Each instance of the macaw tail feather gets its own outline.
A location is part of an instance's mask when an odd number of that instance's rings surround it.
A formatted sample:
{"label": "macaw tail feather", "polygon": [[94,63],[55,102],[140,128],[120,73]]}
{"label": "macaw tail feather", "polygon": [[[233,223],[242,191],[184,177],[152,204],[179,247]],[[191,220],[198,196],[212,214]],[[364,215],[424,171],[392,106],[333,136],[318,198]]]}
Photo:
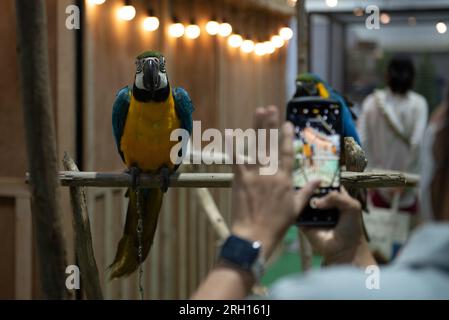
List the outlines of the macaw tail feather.
{"label": "macaw tail feather", "polygon": [[[110,279],[131,275],[137,269],[139,265],[138,248],[139,242],[137,230],[138,215],[137,208],[137,193],[130,188],[127,193],[129,200],[124,233],[119,243],[114,261],[109,267],[110,273]],[[162,203],[163,194],[161,189],[139,189],[141,212],[143,221],[142,242],[143,250],[142,263],[146,258],[152,245],[158,221],[158,218]]]}

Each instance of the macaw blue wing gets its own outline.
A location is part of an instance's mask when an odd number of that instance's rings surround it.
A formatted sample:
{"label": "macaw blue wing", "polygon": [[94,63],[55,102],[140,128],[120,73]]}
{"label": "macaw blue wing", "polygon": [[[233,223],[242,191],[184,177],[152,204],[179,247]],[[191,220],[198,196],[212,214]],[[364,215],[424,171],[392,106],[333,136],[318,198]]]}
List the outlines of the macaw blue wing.
{"label": "macaw blue wing", "polygon": [[315,74],[311,73],[304,73],[297,78],[299,78],[311,81],[317,83],[321,82],[329,93],[331,99],[340,102],[342,109],[342,117],[343,127],[342,133],[344,137],[353,137],[356,142],[361,146],[361,141],[357,132],[355,123],[348,105],[344,97],[336,90],[332,87],[325,81]]}
{"label": "macaw blue wing", "polygon": [[120,144],[124,129],[130,104],[131,95],[131,91],[129,87],[124,87],[118,91],[117,96],[116,94],[116,99],[113,105],[112,116],[112,126],[113,130],[114,138],[116,142],[117,149],[123,161],[124,160],[124,156],[121,150],[121,146]]}
{"label": "macaw blue wing", "polygon": [[178,87],[173,90],[173,95],[175,103],[175,109],[178,117],[181,123],[181,128],[182,128],[188,131],[191,136],[193,128],[193,121],[192,114],[195,109],[193,104],[186,90],[180,87]]}

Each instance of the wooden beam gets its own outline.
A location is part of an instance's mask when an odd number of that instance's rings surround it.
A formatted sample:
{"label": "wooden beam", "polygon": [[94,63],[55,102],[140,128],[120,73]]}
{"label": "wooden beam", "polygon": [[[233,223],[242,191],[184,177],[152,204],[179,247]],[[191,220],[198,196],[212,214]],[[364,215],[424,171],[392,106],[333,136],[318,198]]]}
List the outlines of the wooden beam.
{"label": "wooden beam", "polygon": [[[367,172],[342,172],[341,179],[342,184],[348,187],[367,188],[416,187],[419,183],[419,175],[390,171],[369,171]],[[61,171],[58,175],[60,182],[62,186],[110,187],[121,188],[130,187],[132,180],[130,175],[126,173],[102,172],[85,172]],[[175,173],[170,176],[170,187],[179,188],[228,188],[232,187],[233,173]],[[140,187],[151,188],[156,188],[160,186],[159,177],[157,174],[142,174],[140,178]]]}
{"label": "wooden beam", "polygon": [[44,298],[51,299],[60,299],[69,298],[70,294],[64,285],[66,276],[65,271],[67,264],[64,239],[61,224],[61,213],[57,175],[58,166],[56,148],[56,139],[50,81],[47,29],[46,1],[42,0],[29,1],[25,0],[16,0],[17,36],[17,49],[19,64],[22,105],[24,119],[28,160],[28,165],[30,169],[30,187],[32,195],[31,202],[33,226],[35,231],[39,264],[40,281]]}

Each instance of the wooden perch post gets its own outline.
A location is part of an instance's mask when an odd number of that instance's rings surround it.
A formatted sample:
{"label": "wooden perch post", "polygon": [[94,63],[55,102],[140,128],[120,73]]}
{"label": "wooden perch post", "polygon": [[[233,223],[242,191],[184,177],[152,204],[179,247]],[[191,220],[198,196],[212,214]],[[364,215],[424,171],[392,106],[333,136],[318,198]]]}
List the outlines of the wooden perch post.
{"label": "wooden perch post", "polygon": [[202,208],[205,212],[211,224],[214,229],[220,240],[225,240],[230,234],[229,229],[225,222],[223,217],[219,211],[215,202],[210,192],[207,188],[198,188],[196,190],[197,198]]}
{"label": "wooden perch post", "polygon": [[61,208],[59,202],[57,172],[58,168],[56,148],[56,140],[53,111],[50,89],[48,49],[47,33],[46,0],[16,0],[17,31],[17,47],[21,85],[22,104],[25,128],[31,195],[32,219],[37,248],[40,279],[43,297],[49,299],[64,299],[70,296],[65,285],[66,276],[65,271],[67,266],[64,240],[61,225]]}
{"label": "wooden perch post", "polygon": [[[368,172],[342,172],[341,181],[343,185],[358,188],[408,187],[415,187],[419,182],[419,177],[416,175],[390,171],[370,171]],[[130,187],[132,180],[130,175],[126,173],[100,172],[85,172],[63,171],[58,174],[61,186],[111,187]],[[170,182],[169,186],[175,188],[228,188],[232,187],[233,173],[175,173],[170,176]],[[158,174],[141,174],[139,183],[139,187],[146,188],[160,188],[160,180]]]}
{"label": "wooden perch post", "polygon": [[[73,224],[75,236],[75,251],[77,259],[77,262],[81,271],[82,286],[86,295],[87,299],[98,300],[103,299],[100,283],[99,276],[92,245],[92,238],[90,228],[90,224],[85,195],[85,188],[83,187],[72,186],[70,189],[70,195],[73,213]],[[63,165],[66,170],[75,172],[79,172],[78,168],[71,157],[66,152],[63,161]]]}

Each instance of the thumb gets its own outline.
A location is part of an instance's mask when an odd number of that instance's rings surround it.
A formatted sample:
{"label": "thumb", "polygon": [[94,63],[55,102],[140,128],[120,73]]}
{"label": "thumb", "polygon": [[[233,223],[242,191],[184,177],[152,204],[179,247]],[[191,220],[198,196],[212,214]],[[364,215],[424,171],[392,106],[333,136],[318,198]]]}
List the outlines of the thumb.
{"label": "thumb", "polygon": [[299,214],[305,207],[313,195],[315,191],[320,185],[321,181],[319,180],[315,180],[308,183],[302,188],[299,190],[295,192],[295,214]]}

